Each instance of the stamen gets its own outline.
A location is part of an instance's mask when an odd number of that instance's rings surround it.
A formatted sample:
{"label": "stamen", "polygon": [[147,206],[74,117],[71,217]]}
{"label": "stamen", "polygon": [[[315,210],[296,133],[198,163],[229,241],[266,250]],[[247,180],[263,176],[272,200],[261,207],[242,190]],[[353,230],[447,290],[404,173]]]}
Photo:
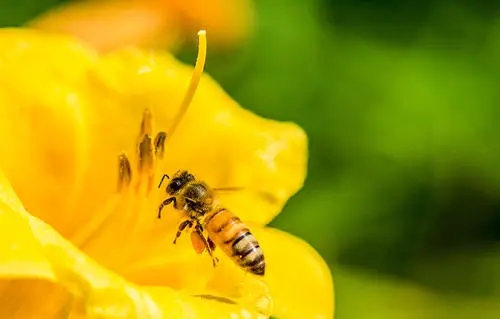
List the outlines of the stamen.
{"label": "stamen", "polygon": [[140,162],[147,153],[148,146],[147,148],[147,139],[151,140],[150,136],[152,135],[152,116],[150,108],[145,108],[142,116],[139,133],[137,139],[137,147],[139,161],[138,162],[139,173],[141,172],[144,162]]}
{"label": "stamen", "polygon": [[154,160],[152,140],[149,134],[145,134],[142,139],[138,146],[139,157],[138,164],[138,170],[140,174],[148,171],[152,169]]}
{"label": "stamen", "polygon": [[149,193],[152,187],[154,176],[154,160],[153,147],[152,140],[149,134],[145,134],[142,139],[138,147],[139,155],[138,163],[139,179],[136,186],[136,190],[138,193],[142,180],[141,176],[147,176],[147,188],[146,192]]}
{"label": "stamen", "polygon": [[[142,117],[136,143],[136,148],[135,157],[130,159],[124,154],[119,155],[119,169],[118,186],[119,194],[115,197],[121,208],[116,210],[121,212],[120,220],[128,220],[123,226],[130,231],[145,223],[149,223],[151,219],[145,216],[145,221],[140,221],[144,214],[136,214],[137,211],[149,210],[157,204],[153,201],[149,200],[155,176],[159,175],[160,166],[156,161],[162,159],[167,147],[166,143],[167,133],[161,131],[153,138],[153,122],[152,113],[149,108],[145,108]],[[174,118],[173,124],[171,128],[171,132],[175,131],[190,105],[192,101],[203,73],[206,57],[207,46],[206,37],[206,32],[202,30],[198,33],[199,39],[199,48],[196,62],[190,82],[178,112]],[[123,192],[129,188],[133,182],[134,188],[132,192]],[[132,173],[131,162],[138,169]],[[148,207],[146,210],[144,206]]]}
{"label": "stamen", "polygon": [[152,117],[151,112],[149,108],[145,108],[144,110],[142,119],[141,124],[139,138],[142,138],[143,135],[147,134],[151,135],[152,133]]}
{"label": "stamen", "polygon": [[165,145],[166,137],[167,137],[166,132],[161,131],[156,135],[154,143],[155,147],[155,155],[159,160],[163,159],[165,149]]}
{"label": "stamen", "polygon": [[193,99],[195,93],[203,73],[206,57],[207,49],[206,30],[202,30],[198,32],[199,42],[197,59],[192,76],[188,89],[181,104],[180,110],[174,119],[172,123],[173,123],[169,131],[169,136],[171,136],[181,121]]}
{"label": "stamen", "polygon": [[132,176],[132,171],[130,163],[128,158],[125,153],[121,153],[123,154],[120,154],[118,160],[119,160],[118,175],[119,175],[118,182],[118,192],[122,191],[124,189],[128,188],[131,182]]}

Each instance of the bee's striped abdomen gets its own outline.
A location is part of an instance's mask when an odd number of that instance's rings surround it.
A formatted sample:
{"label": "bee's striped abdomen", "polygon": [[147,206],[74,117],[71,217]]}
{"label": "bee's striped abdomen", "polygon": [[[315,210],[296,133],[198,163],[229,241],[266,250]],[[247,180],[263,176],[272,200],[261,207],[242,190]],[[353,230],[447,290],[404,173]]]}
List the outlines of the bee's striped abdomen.
{"label": "bee's striped abdomen", "polygon": [[246,225],[241,222],[240,219],[228,210],[223,208],[220,208],[207,218],[206,227],[210,237],[229,257],[246,270],[257,275],[264,275],[265,271],[265,261],[262,249],[256,239],[251,233]]}
{"label": "bee's striped abdomen", "polygon": [[255,237],[247,230],[246,232],[237,234],[233,240],[231,246],[233,251],[233,255],[238,258],[238,263],[244,268],[248,269],[253,273],[259,275],[264,275],[265,269],[265,262],[263,252],[258,243]]}

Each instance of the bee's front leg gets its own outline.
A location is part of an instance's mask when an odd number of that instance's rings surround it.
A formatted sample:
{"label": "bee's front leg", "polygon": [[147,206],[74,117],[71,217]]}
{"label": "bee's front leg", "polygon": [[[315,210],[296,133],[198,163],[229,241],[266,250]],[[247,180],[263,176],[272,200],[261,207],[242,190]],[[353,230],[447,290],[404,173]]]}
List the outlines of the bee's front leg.
{"label": "bee's front leg", "polygon": [[193,226],[193,222],[190,220],[186,220],[180,224],[174,240],[173,243],[174,244],[176,244],[176,240],[180,237],[181,233],[183,232],[186,227],[191,228]]}
{"label": "bee's front leg", "polygon": [[176,204],[176,197],[170,197],[165,200],[160,204],[158,212],[158,219],[161,219],[161,213],[164,207],[172,203],[173,203],[175,208]]}

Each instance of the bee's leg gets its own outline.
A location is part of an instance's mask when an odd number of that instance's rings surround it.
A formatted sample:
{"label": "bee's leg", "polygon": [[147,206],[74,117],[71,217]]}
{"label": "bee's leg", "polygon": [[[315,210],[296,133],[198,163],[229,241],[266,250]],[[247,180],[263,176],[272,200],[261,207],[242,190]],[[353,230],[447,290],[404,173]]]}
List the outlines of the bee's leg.
{"label": "bee's leg", "polygon": [[170,197],[165,200],[160,204],[158,212],[158,219],[161,219],[161,213],[164,207],[172,203],[173,203],[175,208],[176,204],[176,198],[174,197]]}
{"label": "bee's leg", "polygon": [[214,251],[216,247],[215,243],[211,240],[211,238],[207,236],[207,241],[209,246],[212,251]]}
{"label": "bee's leg", "polygon": [[169,175],[167,174],[163,174],[163,175],[158,186],[158,188],[161,188],[162,185],[165,179],[165,178],[170,179]]}
{"label": "bee's leg", "polygon": [[174,244],[176,244],[176,240],[180,237],[181,233],[183,232],[186,227],[191,228],[193,226],[193,222],[190,220],[186,220],[180,224],[174,240],[173,243]]}
{"label": "bee's leg", "polygon": [[202,224],[197,223],[195,227],[195,231],[199,234],[200,238],[202,239],[206,249],[212,259],[213,265],[215,268],[218,262],[219,261],[217,257],[214,257],[212,251],[213,251],[212,246],[215,247],[215,245],[211,240],[206,238],[203,234],[203,227],[200,225]]}

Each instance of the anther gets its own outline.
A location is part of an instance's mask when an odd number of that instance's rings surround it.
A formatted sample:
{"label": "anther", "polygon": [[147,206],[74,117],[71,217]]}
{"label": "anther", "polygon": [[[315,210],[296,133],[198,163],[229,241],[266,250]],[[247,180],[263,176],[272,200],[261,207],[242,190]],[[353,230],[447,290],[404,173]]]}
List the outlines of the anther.
{"label": "anther", "polygon": [[162,131],[156,135],[154,143],[155,149],[155,156],[159,159],[163,159],[165,149],[165,145],[166,137],[167,137],[166,132],[162,132]]}
{"label": "anther", "polygon": [[130,163],[128,158],[125,153],[123,153],[119,155],[118,160],[118,190],[119,192],[126,188],[130,185],[132,177],[132,172]]}

